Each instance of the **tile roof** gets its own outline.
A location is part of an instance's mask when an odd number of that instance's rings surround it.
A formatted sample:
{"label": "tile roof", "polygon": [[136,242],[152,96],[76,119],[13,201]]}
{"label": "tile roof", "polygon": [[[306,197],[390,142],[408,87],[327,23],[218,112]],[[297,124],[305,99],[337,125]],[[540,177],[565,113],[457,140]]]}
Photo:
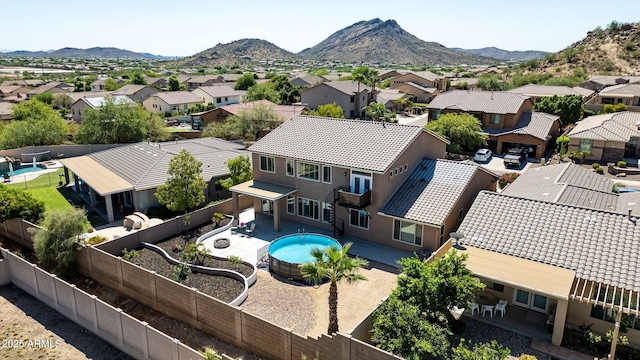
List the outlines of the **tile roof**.
{"label": "tile roof", "polygon": [[400,75],[401,76],[410,73],[414,74],[427,80],[434,81],[434,80],[443,79],[444,77],[443,75],[439,75],[429,71],[416,71],[418,72],[412,71],[408,71],[404,74]]}
{"label": "tile roof", "polygon": [[446,160],[439,160],[423,159],[379,211],[383,214],[399,218],[403,218],[417,222],[441,226],[451,212],[479,168],[477,164],[466,162],[458,162]]}
{"label": "tile roof", "polygon": [[575,95],[584,96],[583,93],[577,91],[572,88],[565,86],[549,86],[533,84],[528,84],[523,86],[509,90],[509,92],[517,93],[522,95],[529,96],[548,96],[559,95],[557,96]]}
{"label": "tile roof", "polygon": [[640,84],[621,84],[607,87],[601,90],[599,94],[601,96],[609,96],[632,97],[636,97],[640,96]]}
{"label": "tile roof", "polygon": [[[425,129],[418,127],[395,124],[385,124],[377,122],[358,120],[350,120],[305,116],[296,116],[282,124],[251,146],[248,150],[258,153],[313,162],[366,170],[383,173],[405,150]],[[438,137],[442,142],[447,141]]]}
{"label": "tile roof", "polygon": [[222,81],[220,75],[204,75],[200,76],[192,77],[188,79],[188,83],[204,83],[208,81],[213,80]]}
{"label": "tile roof", "polygon": [[567,186],[570,186],[597,191],[611,193],[613,186],[613,181],[603,176],[574,164],[570,163],[559,164],[535,167],[523,172],[517,179],[502,191],[503,194],[525,198],[553,202],[557,202]]}
{"label": "tile roof", "polygon": [[[283,120],[287,120],[294,116],[302,114],[302,111],[307,107],[300,105],[296,106],[290,105],[279,105],[267,100],[259,100],[250,102],[235,104],[226,105],[218,107],[234,115],[238,115],[240,111],[250,109],[257,104],[264,104],[270,107],[272,107],[275,112],[281,116]],[[214,109],[208,111],[214,111]]]}
{"label": "tile roof", "polygon": [[590,116],[576,123],[574,127],[567,135],[571,138],[624,142],[629,142],[632,137],[640,137],[640,130],[637,129],[640,125],[640,113],[634,112],[620,112]]}
{"label": "tile roof", "polygon": [[147,87],[146,85],[128,84],[117,90],[112,92],[112,95],[133,95]]}
{"label": "tile roof", "polygon": [[8,116],[13,114],[12,105],[14,104],[7,102],[0,102],[0,116]]}
{"label": "tile roof", "polygon": [[[355,81],[329,81],[315,86],[329,86],[348,95],[355,95],[358,91],[358,83]],[[370,91],[371,88],[360,82],[360,90],[361,92],[365,90]]]}
{"label": "tile roof", "polygon": [[512,129],[483,128],[483,132],[493,135],[498,136],[509,134],[530,135],[541,140],[545,140],[549,134],[554,123],[559,120],[559,116],[538,112],[524,112],[520,117]]}
{"label": "tile roof", "polygon": [[170,105],[184,104],[193,103],[202,103],[202,99],[199,97],[188,91],[170,91],[166,92],[162,92],[149,96],[152,97],[157,97],[161,99],[165,102]]}
{"label": "tile roof", "polygon": [[392,88],[396,88],[401,86],[403,85],[407,85],[416,88],[416,89],[424,91],[428,93],[432,93],[438,90],[437,88],[431,87],[425,87],[421,85],[417,84],[413,82],[407,82],[399,84],[393,86]]}
{"label": "tile roof", "polygon": [[70,85],[59,82],[57,82],[53,81],[55,82],[50,82],[35,88],[28,92],[28,94],[39,94],[52,90],[52,89],[57,88],[63,89],[67,87],[73,87]]}
{"label": "tile roof", "polygon": [[156,144],[141,143],[131,144],[86,155],[128,182],[134,185],[134,189],[139,190],[154,188],[166,182],[168,177],[167,172],[170,160],[184,148],[202,162],[202,176],[207,181],[214,177],[222,176],[228,174],[227,161],[242,154],[249,155],[243,150],[245,146],[213,138],[194,139]]}
{"label": "tile roof", "polygon": [[303,76],[297,77],[291,80],[293,82],[294,80],[298,80],[312,86],[318,84],[322,83],[326,81],[327,80],[319,76],[313,75],[306,75],[308,76]]}
{"label": "tile roof", "polygon": [[640,219],[634,216],[561,204],[521,198],[486,191],[482,191],[478,195],[458,230],[464,237],[462,244],[569,269],[576,271],[576,277],[640,292],[640,274],[637,270],[640,266]]}
{"label": "tile roof", "polygon": [[447,109],[460,110],[466,112],[480,112],[494,114],[514,114],[518,112],[524,103],[529,97],[514,93],[508,92],[454,90],[443,93],[436,96],[427,107],[429,109]]}
{"label": "tile roof", "polygon": [[72,99],[73,103],[74,102],[82,98],[97,97],[103,97],[111,94],[111,92],[105,92],[72,92],[67,94],[63,94],[65,95]]}
{"label": "tile roof", "polygon": [[23,88],[23,86],[19,85],[0,85],[0,93],[7,94],[17,90]]}
{"label": "tile roof", "polygon": [[397,90],[389,89],[383,89],[377,93],[376,98],[376,102],[381,103],[386,105],[389,101],[395,101],[407,95],[403,92]]}
{"label": "tile roof", "polygon": [[212,97],[236,96],[242,96],[246,94],[246,91],[236,90],[232,87],[227,85],[223,85],[221,86],[203,86],[196,88],[201,90],[207,94]]}

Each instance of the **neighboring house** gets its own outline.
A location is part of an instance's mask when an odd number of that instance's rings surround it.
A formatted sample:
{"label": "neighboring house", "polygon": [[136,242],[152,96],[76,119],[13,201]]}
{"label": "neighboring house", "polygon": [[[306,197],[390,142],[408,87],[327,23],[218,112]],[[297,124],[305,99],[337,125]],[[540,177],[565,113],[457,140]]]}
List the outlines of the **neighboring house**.
{"label": "neighboring house", "polygon": [[1,85],[0,88],[0,99],[2,99],[10,97],[15,97],[22,96],[26,97],[25,93],[29,93],[30,89],[24,86],[20,85]]}
{"label": "neighboring house", "polygon": [[447,239],[446,234],[455,230],[475,196],[482,189],[495,189],[495,176],[475,164],[438,160],[446,155],[446,140],[424,128],[367,121],[301,116],[296,116],[281,125],[249,147],[254,165],[253,180],[231,187],[234,200],[234,213],[238,213],[238,195],[254,197],[254,211],[273,215],[274,230],[279,231],[281,218],[306,224],[339,234],[418,253],[435,251]]}
{"label": "neighboring house", "polygon": [[13,104],[9,102],[0,102],[0,120],[12,120],[13,116],[13,112],[12,108]]}
{"label": "neighboring house", "polygon": [[142,103],[146,110],[150,112],[160,114],[181,112],[185,112],[191,107],[197,104],[203,103],[203,100],[199,97],[188,91],[171,91],[167,92],[163,92],[154,94],[147,98]]}
{"label": "neighboring house", "polygon": [[26,80],[8,80],[3,82],[2,84],[3,86],[16,85],[28,87],[37,87],[45,84],[46,83],[42,80],[36,79],[30,79]]}
{"label": "neighboring house", "polygon": [[84,115],[87,109],[98,109],[104,105],[106,101],[106,97],[111,97],[115,104],[135,104],[135,102],[126,96],[122,95],[106,95],[108,96],[88,97],[83,97],[74,102],[71,106],[72,118],[75,122],[81,123]]}
{"label": "neighboring house", "polygon": [[257,104],[264,104],[272,108],[281,117],[281,121],[285,121],[297,115],[301,114],[303,110],[307,110],[306,106],[296,105],[279,105],[266,100],[259,100],[250,102],[227,105],[203,112],[191,114],[192,124],[196,121],[199,121],[202,127],[206,126],[212,122],[221,122],[226,120],[229,116],[238,115],[240,111],[250,109]]}
{"label": "neighboring house", "polygon": [[411,100],[412,96],[401,91],[393,89],[381,89],[377,94],[376,98],[376,102],[383,104],[386,108],[394,112],[398,112],[404,110],[400,99],[407,100]]}
{"label": "neighboring house", "polygon": [[319,76],[313,75],[306,75],[308,76],[303,76],[294,78],[289,82],[294,86],[308,87],[317,85],[326,81],[327,80]]}
{"label": "neighboring house", "polygon": [[424,88],[435,88],[441,91],[445,91],[447,84],[447,80],[444,76],[433,73],[429,71],[422,71],[418,72],[408,71],[405,73],[397,76],[390,79],[390,87],[394,88],[400,84],[409,83],[413,83],[418,85]]}
{"label": "neighboring house", "polygon": [[67,94],[73,90],[74,86],[69,84],[58,82],[50,82],[43,85],[37,87],[33,89],[26,93],[29,99],[39,94],[43,93],[48,92],[52,94],[57,94],[62,93]]}
{"label": "neighboring house", "polygon": [[610,86],[605,88],[598,93],[597,97],[596,104],[601,105],[614,104],[625,104],[630,110],[639,111],[640,109],[640,84],[625,84]]}
{"label": "neighboring house", "polygon": [[594,75],[588,80],[577,85],[580,87],[596,91],[600,91],[607,87],[622,84],[627,84],[640,83],[640,77],[635,76],[603,75]]}
{"label": "neighboring house", "polygon": [[386,69],[388,70],[380,70],[379,73],[378,77],[382,80],[384,80],[388,78],[393,78],[404,74],[408,71],[404,70]]}
{"label": "neighboring house", "polygon": [[[577,327],[589,323],[593,331],[603,334],[625,315],[626,334],[631,345],[640,346],[640,309],[638,305],[640,274],[637,270],[640,266],[640,218],[628,212],[627,198],[610,193],[611,181],[574,165],[562,164],[527,170],[501,193],[483,191],[478,195],[457,232],[462,237],[453,248],[459,252],[467,255],[466,266],[487,285],[487,291],[510,303],[507,312],[514,312],[524,320],[539,318],[538,326],[543,327],[547,318],[553,325],[552,344],[561,345],[565,326]],[[637,212],[636,197],[632,201]],[[618,197],[616,203],[611,197]]]}
{"label": "neighboring house", "polygon": [[358,83],[354,81],[336,81],[334,82],[327,82],[305,89],[301,91],[301,103],[305,104],[311,109],[316,109],[321,105],[329,104],[334,102],[341,107],[345,118],[352,118],[361,117],[362,113],[361,109],[368,104],[371,88],[361,83],[360,86],[360,92],[358,92]]}
{"label": "neighboring house", "polygon": [[97,92],[106,91],[104,90],[105,86],[105,80],[107,79],[98,79],[96,80],[90,84],[91,90],[93,92]]}
{"label": "neighboring house", "polygon": [[593,154],[586,159],[607,162],[616,162],[625,158],[638,158],[640,154],[638,147],[638,140],[640,137],[640,113],[632,112],[620,112],[590,116],[576,123],[572,130],[567,135],[570,139],[570,151],[588,152]]}
{"label": "neighboring house", "polygon": [[389,89],[400,91],[407,94],[411,95],[411,100],[415,103],[429,103],[436,96],[440,94],[440,90],[434,87],[425,87],[421,85],[411,82],[405,82],[393,86]]}
{"label": "neighboring house", "polygon": [[161,89],[166,89],[167,87],[167,83],[168,79],[165,77],[145,77],[148,86],[152,86],[152,85],[156,86]]}
{"label": "neighboring house", "polygon": [[548,147],[554,146],[561,124],[558,116],[537,112],[532,112],[533,102],[530,98],[519,94],[507,92],[454,90],[440,94],[427,106],[430,121],[438,119],[444,113],[469,113],[480,120],[483,131],[488,134],[488,148],[498,154],[505,153],[510,147],[524,147],[529,149],[529,154],[533,154],[536,159],[541,159]]}
{"label": "neighboring house", "polygon": [[596,93],[594,91],[578,87],[572,88],[565,86],[548,86],[533,84],[528,84],[508,91],[510,92],[517,93],[531,98],[534,103],[537,103],[546,97],[555,96],[577,95],[582,97],[584,102],[593,95]]}
{"label": "neighboring house", "polygon": [[126,96],[130,99],[136,102],[140,103],[150,96],[154,94],[158,93],[158,90],[148,86],[144,85],[127,84],[110,94],[116,96],[121,95]]}
{"label": "neighboring house", "polygon": [[473,90],[475,89],[478,81],[478,78],[451,78],[450,81],[449,88],[452,89],[460,89],[462,86],[466,84],[466,89]]}
{"label": "neighboring house", "polygon": [[200,97],[205,104],[213,103],[217,107],[232,104],[237,104],[241,102],[243,97],[246,93],[246,91],[236,90],[229,86],[225,85],[220,85],[218,86],[202,86],[192,91],[193,94]]}
{"label": "neighboring house", "polygon": [[205,75],[201,76],[192,77],[186,82],[187,90],[190,91],[197,89],[198,87],[202,87],[209,86],[215,83],[219,83],[224,82],[220,75]]}
{"label": "neighboring house", "polygon": [[169,161],[184,148],[202,163],[202,175],[207,183],[205,203],[230,196],[228,191],[222,189],[217,183],[219,179],[228,177],[229,173],[226,162],[240,155],[248,155],[243,145],[212,138],[196,139],[154,144],[149,144],[144,142],[126,145],[77,157],[62,159],[67,182],[71,181],[69,170],[73,173],[75,183],[74,190],[81,193],[90,199],[91,204],[108,218],[109,222],[113,222],[120,206],[131,208],[144,212],[151,207],[159,205],[155,196],[156,188],[168,180]]}

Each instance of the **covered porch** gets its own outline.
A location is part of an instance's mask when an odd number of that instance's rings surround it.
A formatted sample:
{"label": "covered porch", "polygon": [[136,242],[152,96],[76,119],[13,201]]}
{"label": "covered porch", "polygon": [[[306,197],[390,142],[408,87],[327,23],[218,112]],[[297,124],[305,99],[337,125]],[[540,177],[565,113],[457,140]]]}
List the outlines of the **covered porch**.
{"label": "covered porch", "polygon": [[483,305],[493,306],[491,316],[487,313],[482,320],[495,322],[496,325],[517,329],[526,335],[544,339],[548,338],[548,324],[552,324],[553,328],[550,339],[553,344],[559,346],[562,341],[569,302],[569,297],[575,277],[575,271],[491,251],[468,246],[457,245],[452,248],[468,256],[466,265],[486,286],[486,292],[492,295],[497,299],[507,301],[503,319],[495,307],[497,301],[484,304],[479,299],[479,316],[482,317]]}
{"label": "covered porch", "polygon": [[268,208],[267,212],[273,215],[273,228],[275,232],[280,232],[281,222],[279,200],[295,193],[298,190],[295,188],[267,182],[255,180],[248,181],[231,187],[233,206],[233,213],[234,219],[239,219],[240,208],[239,195],[249,196],[263,200],[264,205]]}
{"label": "covered porch", "polygon": [[[78,157],[60,160],[64,167],[65,180],[67,184],[73,183],[74,190],[92,206],[99,212],[104,204],[104,211],[108,220],[110,223],[115,221],[116,207],[128,205],[133,208],[133,201],[132,192],[134,188],[133,185],[101,165],[86,155]],[[73,175],[73,181],[71,181],[71,175]]]}

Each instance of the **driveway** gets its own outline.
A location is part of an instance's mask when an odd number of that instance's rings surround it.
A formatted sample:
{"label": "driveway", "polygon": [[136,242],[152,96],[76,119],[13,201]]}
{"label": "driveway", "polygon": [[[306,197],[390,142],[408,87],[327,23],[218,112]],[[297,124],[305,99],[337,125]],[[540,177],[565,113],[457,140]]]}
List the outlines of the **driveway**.
{"label": "driveway", "polygon": [[499,155],[494,155],[490,161],[486,163],[478,163],[483,167],[499,175],[506,173],[516,172],[517,173],[521,173],[530,167],[532,163],[538,162],[534,159],[527,159],[527,162],[522,166],[518,168],[512,168],[514,167],[507,168],[504,166],[503,157],[505,156]]}

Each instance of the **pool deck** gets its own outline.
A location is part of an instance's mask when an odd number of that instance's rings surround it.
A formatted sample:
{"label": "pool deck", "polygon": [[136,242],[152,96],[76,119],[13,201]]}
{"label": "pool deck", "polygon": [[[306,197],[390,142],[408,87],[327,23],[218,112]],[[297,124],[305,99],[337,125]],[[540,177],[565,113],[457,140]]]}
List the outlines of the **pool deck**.
{"label": "pool deck", "polygon": [[[216,256],[225,257],[232,255],[237,256],[246,261],[256,264],[267,255],[268,247],[272,241],[283,236],[300,232],[311,233],[316,233],[333,236],[332,232],[286,220],[281,220],[281,229],[278,233],[273,230],[273,217],[263,214],[255,214],[252,208],[239,213],[239,221],[249,225],[253,222],[256,224],[254,236],[249,236],[242,233],[234,234],[227,230],[203,241],[206,248],[210,250],[211,254]],[[404,257],[413,257],[412,253],[348,236],[341,236],[336,239],[342,244],[353,242],[349,254],[394,267],[399,268],[397,261]],[[230,238],[230,247],[223,249],[215,249],[213,243],[216,238]]]}
{"label": "pool deck", "polygon": [[[19,183],[23,183],[34,179],[44,174],[55,172],[60,168],[64,167],[60,162],[54,161],[57,165],[49,165],[45,168],[41,170],[13,176],[11,177],[10,181],[4,183],[12,184]],[[32,166],[32,163],[23,163],[22,166],[25,167]],[[58,179],[54,179],[57,184]],[[38,164],[43,164],[41,163],[35,163]]]}

